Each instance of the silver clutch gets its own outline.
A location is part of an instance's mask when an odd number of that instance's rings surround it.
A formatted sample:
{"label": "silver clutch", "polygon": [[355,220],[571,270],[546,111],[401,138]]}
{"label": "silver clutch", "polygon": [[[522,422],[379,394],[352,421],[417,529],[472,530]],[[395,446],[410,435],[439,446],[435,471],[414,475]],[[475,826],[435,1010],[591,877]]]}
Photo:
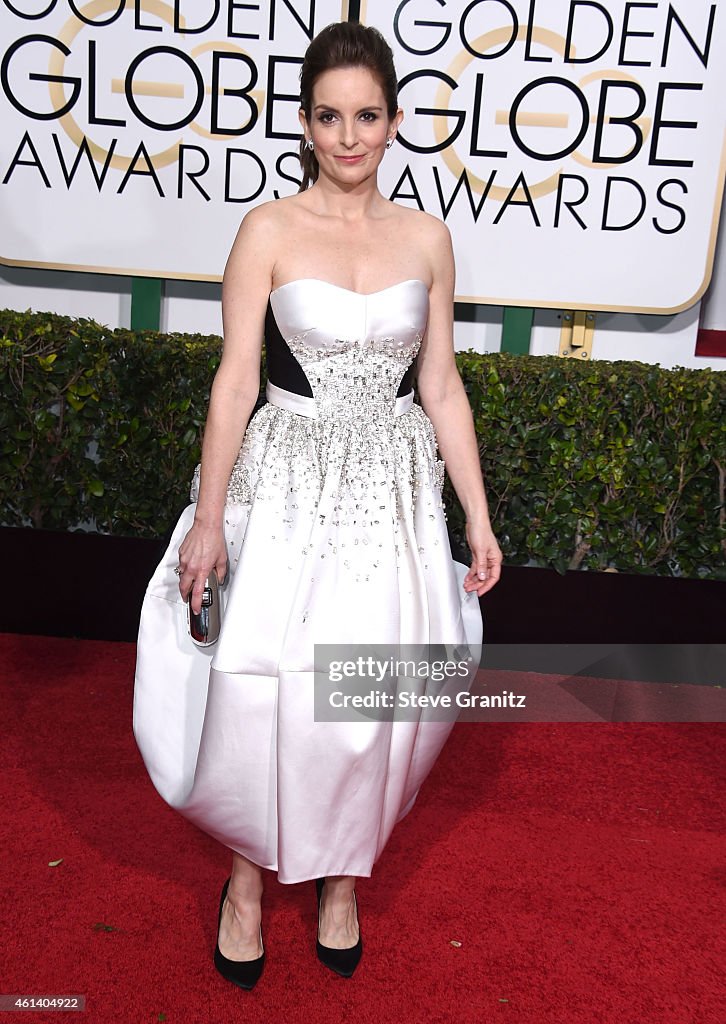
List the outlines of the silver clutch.
{"label": "silver clutch", "polygon": [[210,575],[206,580],[199,614],[194,613],[191,606],[191,593],[187,601],[187,615],[188,631],[193,643],[204,648],[213,645],[218,639],[221,627],[221,609],[220,586],[216,572],[213,568]]}

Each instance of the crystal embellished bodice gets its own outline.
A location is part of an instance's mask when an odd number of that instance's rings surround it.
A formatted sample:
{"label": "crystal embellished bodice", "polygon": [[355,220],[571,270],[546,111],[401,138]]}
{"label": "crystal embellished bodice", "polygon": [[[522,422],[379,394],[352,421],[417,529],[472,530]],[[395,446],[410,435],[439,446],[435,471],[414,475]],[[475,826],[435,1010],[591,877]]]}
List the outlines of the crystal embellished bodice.
{"label": "crystal embellished bodice", "polygon": [[[270,294],[270,306],[277,330],[302,370],[321,417],[368,420],[391,416],[406,373],[418,353],[428,319],[428,289],[419,279],[406,280],[375,293],[363,294],[316,279],[297,279],[276,289]],[[273,370],[275,363],[271,358],[272,337],[267,337],[269,379],[274,381]]]}
{"label": "crystal embellished bodice", "polygon": [[[445,464],[438,456],[434,427],[421,406],[413,401],[412,369],[425,333],[429,312],[428,288],[421,279],[406,280],[374,293],[363,294],[320,280],[296,279],[271,291],[265,333],[268,378],[266,403],[252,416],[230,477],[227,498],[232,505],[266,500],[266,490],[284,488],[293,497],[309,489],[317,501],[334,478],[339,500],[353,504],[342,514],[352,524],[377,523],[377,514],[386,508],[378,492],[392,488],[398,515],[404,504],[413,509],[419,485],[434,487],[439,504]],[[191,486],[191,501],[198,500],[201,470],[198,465]],[[344,506],[338,503],[332,510],[336,523]],[[291,499],[289,521],[301,502]],[[370,492],[370,502],[361,495]]]}

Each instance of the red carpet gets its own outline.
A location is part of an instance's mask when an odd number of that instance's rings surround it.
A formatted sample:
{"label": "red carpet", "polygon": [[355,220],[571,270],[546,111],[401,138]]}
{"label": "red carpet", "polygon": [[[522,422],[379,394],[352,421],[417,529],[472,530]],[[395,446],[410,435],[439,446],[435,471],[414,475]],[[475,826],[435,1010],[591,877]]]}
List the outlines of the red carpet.
{"label": "red carpet", "polygon": [[[2,635],[2,918],[0,992],[7,994],[86,994],[85,1021],[134,1023],[242,1021],[329,1024],[390,1021],[474,1024],[503,1021],[561,1024],[722,1024],[726,1016],[722,973],[724,949],[724,724],[458,723],[409,817],[399,824],[372,877],[357,884],[365,954],[352,980],[331,975],[315,958],[315,883],[283,886],[267,871],[262,920],[268,959],[263,977],[252,993],[233,988],[212,967],[219,893],[232,859],[226,850],[167,807],[153,791],[131,733],[134,645]],[[58,1013],[34,1012],[4,1019],[58,1022]]]}

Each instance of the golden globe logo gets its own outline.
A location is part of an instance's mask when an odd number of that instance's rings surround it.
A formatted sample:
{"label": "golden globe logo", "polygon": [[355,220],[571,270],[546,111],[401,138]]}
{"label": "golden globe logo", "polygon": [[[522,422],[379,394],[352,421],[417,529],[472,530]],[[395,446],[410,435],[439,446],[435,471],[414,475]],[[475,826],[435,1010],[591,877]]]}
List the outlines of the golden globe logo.
{"label": "golden globe logo", "polygon": [[[715,58],[724,45],[724,10],[704,0],[657,3],[585,0],[364,0],[361,17],[394,41],[401,105],[406,113],[392,158],[384,167],[382,181],[388,195],[443,218],[451,229],[457,256],[457,299],[467,301],[594,309],[641,309],[648,312],[676,311],[694,303],[708,284],[723,186],[725,64]],[[692,255],[691,267],[676,281],[670,239]]]}
{"label": "golden globe logo", "polygon": [[[445,197],[442,178],[433,167],[444,219],[460,191],[468,195],[473,218],[477,220],[486,201],[529,206],[535,224],[539,223],[535,200],[555,192],[554,226],[566,210],[583,223],[577,208],[588,198],[592,177],[566,173],[566,158],[594,171],[634,162],[645,149],[649,167],[693,167],[687,131],[697,129],[701,83],[637,77],[621,67],[653,64],[630,51],[633,41],[657,36],[655,31],[643,31],[633,23],[633,7],[652,6],[627,4],[620,26],[603,5],[585,0],[575,0],[559,7],[567,16],[563,34],[541,25],[520,22],[514,6],[506,0],[477,0],[466,5],[457,22],[418,17],[424,4],[406,0],[395,8],[391,29],[404,53],[427,58],[429,65],[404,74],[400,84],[402,100],[435,87],[432,105],[416,104],[414,118],[424,118],[434,135],[430,143],[414,142],[404,124],[398,138],[410,152],[438,154],[456,179],[455,190]],[[660,20],[662,33],[656,55],[660,70],[669,68],[673,50],[685,41],[703,70],[708,69],[715,18],[715,5],[701,17],[684,21],[670,4]],[[622,231],[638,222],[645,212],[646,194],[637,178],[619,175],[606,180],[601,228]],[[674,234],[684,226],[686,214],[681,202],[689,187],[682,178],[665,176],[655,184],[655,201],[673,212],[668,219],[652,218],[655,231]],[[627,223],[610,224],[607,216],[616,186],[637,194],[637,214]],[[571,71],[607,56],[614,56],[619,66],[576,76]],[[475,14],[506,21],[477,36],[471,34]],[[506,103],[492,111],[489,93],[506,77]],[[409,199],[418,192],[412,173],[406,172],[393,192],[396,197],[407,187]],[[522,169],[501,185],[503,163],[508,172],[515,158],[529,165],[530,174]],[[683,106],[688,92],[693,118],[675,117],[670,110]],[[533,64],[555,65],[553,72],[533,78]],[[507,130],[501,147],[490,141],[501,127]],[[491,168],[485,178],[475,171],[485,160]],[[457,37],[461,47],[450,60],[451,42]],[[586,27],[587,43],[581,48],[577,36]],[[445,70],[434,65],[446,55],[450,59]],[[527,15],[536,15],[538,4],[529,3]],[[405,23],[402,17],[413,10],[417,13]],[[589,153],[582,150],[587,136],[590,141]]]}
{"label": "golden globe logo", "polygon": [[[316,4],[310,0],[273,0],[268,6],[218,0],[93,0],[85,5],[71,1],[24,5],[1,0],[16,19],[16,37],[3,53],[0,75],[5,100],[25,118],[28,125],[4,171],[6,185],[20,167],[35,166],[45,185],[63,187],[34,138],[33,128],[45,122],[59,125],[78,151],[72,163],[64,153],[59,137],[51,132],[56,168],[69,188],[84,162],[99,189],[111,187],[110,169],[123,172],[112,184],[122,194],[133,178],[147,178],[161,198],[167,194],[158,173],[164,168],[179,163],[172,194],[180,200],[193,191],[210,202],[212,182],[219,189],[223,178],[223,202],[248,203],[258,198],[269,185],[269,164],[256,141],[262,133],[265,140],[298,140],[298,94],[290,89],[301,62],[301,52],[320,24],[315,22]],[[299,185],[297,152],[277,145],[273,162],[279,181]],[[287,14],[287,28],[297,28],[295,53],[275,52],[283,12]],[[255,143],[243,147],[219,144],[247,136],[255,137]],[[340,14],[340,3],[327,2],[316,11]],[[23,23],[41,31],[17,33]],[[210,165],[222,155],[224,170]]]}

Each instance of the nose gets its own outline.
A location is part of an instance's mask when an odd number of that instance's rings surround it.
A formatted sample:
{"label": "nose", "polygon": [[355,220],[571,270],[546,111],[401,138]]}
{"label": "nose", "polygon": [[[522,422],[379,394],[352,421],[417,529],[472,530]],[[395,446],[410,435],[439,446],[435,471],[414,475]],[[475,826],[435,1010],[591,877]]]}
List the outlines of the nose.
{"label": "nose", "polygon": [[356,145],[357,139],[357,134],[355,122],[346,120],[342,122],[340,138],[343,146],[348,149],[352,149]]}

